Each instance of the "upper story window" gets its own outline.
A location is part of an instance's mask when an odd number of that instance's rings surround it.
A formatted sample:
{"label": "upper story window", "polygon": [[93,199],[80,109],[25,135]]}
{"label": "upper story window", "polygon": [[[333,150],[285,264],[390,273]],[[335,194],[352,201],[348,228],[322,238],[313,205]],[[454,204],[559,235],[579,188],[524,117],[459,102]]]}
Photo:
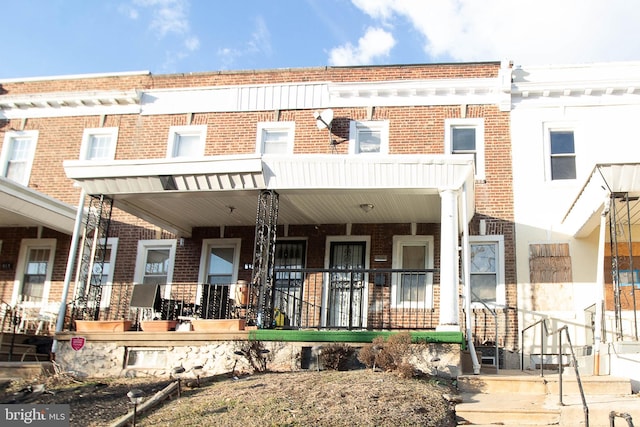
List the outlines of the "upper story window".
{"label": "upper story window", "polygon": [[466,154],[473,155],[475,166],[475,178],[480,180],[485,179],[484,131],[484,119],[447,119],[445,122],[445,152],[448,154]]}
{"label": "upper story window", "polygon": [[115,157],[115,153],[118,134],[118,127],[112,127],[110,128],[92,128],[84,130],[80,156],[81,160],[113,160]]}
{"label": "upper story window", "polygon": [[1,156],[2,176],[7,178],[20,184],[27,186],[29,181],[32,166],[35,153],[38,131],[15,131],[15,132],[6,132]]}
{"label": "upper story window", "polygon": [[350,125],[349,146],[349,154],[388,154],[389,150],[389,121],[351,121]]}
{"label": "upper story window", "polygon": [[553,181],[558,180],[563,180],[576,179],[576,156],[574,136],[574,130],[563,128],[561,129],[548,129],[547,133],[548,143],[548,179]]}
{"label": "upper story window", "polygon": [[174,126],[170,127],[169,136],[167,147],[167,158],[192,157],[200,157],[204,156],[204,152],[206,136],[207,125],[198,125],[196,126]]}
{"label": "upper story window", "polygon": [[292,154],[293,150],[295,131],[295,122],[263,122],[258,124],[256,143],[256,152],[259,154]]}

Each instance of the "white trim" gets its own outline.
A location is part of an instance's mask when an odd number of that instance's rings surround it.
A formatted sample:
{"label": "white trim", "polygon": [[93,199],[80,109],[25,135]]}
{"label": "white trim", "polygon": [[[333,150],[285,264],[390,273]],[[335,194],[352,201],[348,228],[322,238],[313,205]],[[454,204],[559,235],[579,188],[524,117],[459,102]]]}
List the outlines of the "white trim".
{"label": "white trim", "polygon": [[1,176],[6,177],[9,158],[11,151],[13,139],[22,138],[27,138],[31,141],[29,147],[28,159],[26,160],[25,171],[25,176],[23,176],[21,181],[13,181],[25,186],[28,186],[36,150],[36,147],[39,135],[39,131],[35,130],[29,131],[12,131],[6,132],[2,149],[2,152],[0,156]]}
{"label": "white trim", "polygon": [[[189,125],[187,126],[171,126],[169,130],[166,157],[171,159],[178,158],[184,159],[185,158],[200,158],[204,155],[207,131],[207,125]],[[198,146],[195,147],[199,154],[192,156],[177,156],[175,152],[177,139],[181,136],[199,136]]]}
{"label": "white trim", "polygon": [[453,118],[451,119],[445,119],[444,145],[446,154],[452,154],[452,129],[456,127],[461,127],[476,128],[475,152],[476,154],[475,175],[475,179],[480,180],[485,180],[485,145],[484,136],[485,132],[484,127],[484,118]]}
{"label": "white trim", "polygon": [[[505,260],[504,235],[487,235],[479,236],[475,236],[469,236],[469,242],[470,246],[474,244],[491,243],[497,244],[496,262],[499,264],[496,267],[496,297],[495,306],[506,306],[505,266]],[[475,302],[471,302],[471,308],[484,308],[483,304]],[[470,258],[469,265],[471,265],[471,260]],[[492,304],[488,303],[487,305],[491,306]]]}
{"label": "white trim", "polygon": [[[402,264],[402,249],[407,246],[426,246],[427,250],[424,269],[434,269],[434,237],[430,235],[393,235],[393,251],[392,268],[397,269],[405,268]],[[406,308],[433,308],[433,273],[428,273],[426,279],[425,288],[426,286],[426,300],[422,302],[404,302],[398,301],[398,286],[399,274],[394,274],[392,280],[392,306]]]}
{"label": "white trim", "polygon": [[47,238],[45,239],[22,239],[16,268],[13,291],[11,300],[11,304],[15,306],[19,302],[22,288],[28,254],[31,249],[46,249],[50,250],[42,298],[43,307],[48,301],[51,285],[51,280],[54,264],[57,240],[53,238]]}
{"label": "white trim", "polygon": [[[256,154],[269,156],[270,155],[288,155],[293,154],[294,149],[295,131],[295,121],[288,121],[286,122],[260,122],[257,124],[256,141]],[[264,153],[264,139],[265,133],[271,131],[287,131],[287,135],[286,148],[284,153]]]}
{"label": "white trim", "polygon": [[[108,127],[106,128],[88,128],[84,129],[80,152],[80,160],[95,161],[114,160],[118,137],[118,127]],[[110,137],[110,144],[108,154],[104,158],[89,159],[87,158],[90,147],[91,138],[97,136],[101,136],[105,135]]]}
{"label": "white trim", "polygon": [[[229,297],[236,295],[238,289],[235,284],[237,283],[240,258],[241,243],[243,239],[237,238],[213,238],[211,239],[203,239],[201,249],[201,256],[198,275],[200,284],[208,283],[209,252],[213,248],[231,248],[234,250],[233,257],[233,262],[231,283],[234,284],[229,290]],[[196,301],[200,301],[202,294],[202,286],[197,287]]]}
{"label": "white trim", "polygon": [[145,265],[147,258],[147,253],[149,249],[169,249],[169,265],[167,273],[167,284],[164,295],[161,296],[164,298],[170,298],[170,291],[173,278],[177,240],[175,239],[153,239],[149,240],[139,240],[137,247],[135,272],[134,273],[134,285],[143,283],[145,271]]}
{"label": "white trim", "polygon": [[100,308],[107,308],[110,306],[112,289],[114,273],[116,262],[116,258],[119,238],[115,237],[107,238],[107,246],[110,250],[110,257],[108,261],[110,269],[108,274],[106,283],[101,283],[102,290],[100,304]]}
{"label": "white trim", "polygon": [[[349,135],[349,154],[362,156],[367,155],[375,156],[376,155],[380,156],[389,154],[389,120],[380,120],[360,121],[350,120]],[[359,140],[359,133],[362,130],[380,131],[380,143],[379,152],[374,152],[370,153],[361,151]]]}

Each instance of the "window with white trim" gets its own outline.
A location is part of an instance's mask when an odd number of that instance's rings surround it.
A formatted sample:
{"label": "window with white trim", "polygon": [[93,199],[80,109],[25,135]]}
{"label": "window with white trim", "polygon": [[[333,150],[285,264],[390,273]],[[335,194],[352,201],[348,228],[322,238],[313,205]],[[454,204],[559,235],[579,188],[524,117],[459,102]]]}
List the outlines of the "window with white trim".
{"label": "window with white trim", "polygon": [[293,150],[295,134],[295,122],[260,122],[257,126],[256,149],[256,153],[265,155],[278,154],[292,154]]}
{"label": "window with white trim", "polygon": [[433,251],[434,241],[433,236],[393,236],[393,269],[410,270],[394,274],[392,281],[392,304],[396,306],[419,308],[433,308],[433,274],[424,270],[433,268]]}
{"label": "window with white trim", "polygon": [[0,161],[2,166],[2,176],[23,185],[28,186],[31,171],[38,137],[38,131],[12,131],[5,134],[4,142]]}
{"label": "window with white trim", "polygon": [[[103,263],[96,263],[91,266],[90,274],[90,279],[92,283],[101,287],[100,302],[100,308],[109,308],[111,301],[111,297],[114,269],[118,242],[118,238],[107,238]],[[102,240],[100,244],[104,244],[104,240]],[[89,291],[88,287],[85,292]],[[92,304],[90,300],[88,304]]]}
{"label": "window with white trim", "polygon": [[80,160],[113,160],[115,157],[115,153],[118,135],[118,127],[110,127],[108,128],[88,128],[84,130],[80,153]]}
{"label": "window with white trim", "polygon": [[219,284],[229,285],[237,282],[237,274],[239,267],[239,260],[241,239],[205,239],[203,242],[200,269],[200,283]]}
{"label": "window with white trim", "polygon": [[506,297],[504,273],[504,237],[501,235],[487,235],[483,236],[469,236],[470,250],[470,265],[471,301],[472,305],[477,308],[483,308],[485,304],[492,306],[506,304]]}
{"label": "window with white trim", "polygon": [[552,181],[576,179],[576,163],[575,134],[573,129],[565,127],[547,127],[545,134],[548,157],[547,166],[547,179]]}
{"label": "window with white trim", "polygon": [[484,119],[449,119],[445,120],[445,137],[444,142],[446,154],[465,154],[472,155],[474,159],[475,169],[475,178],[479,180],[485,179],[484,127]]}
{"label": "window with white trim", "polygon": [[21,243],[14,285],[13,302],[16,303],[26,301],[37,303],[42,303],[47,301],[50,287],[56,246],[56,239],[23,239]]}
{"label": "window with white trim", "polygon": [[349,146],[349,154],[388,154],[389,150],[389,121],[385,120],[378,121],[350,121]]}
{"label": "window with white trim", "polygon": [[196,125],[192,126],[170,126],[169,137],[167,147],[167,158],[200,157],[204,156],[207,127],[206,125]]}
{"label": "window with white trim", "polygon": [[138,241],[136,268],[134,276],[134,282],[138,284],[156,284],[160,286],[160,294],[162,298],[170,298],[170,285],[172,281],[176,249],[176,239],[159,239],[157,240],[142,240]]}

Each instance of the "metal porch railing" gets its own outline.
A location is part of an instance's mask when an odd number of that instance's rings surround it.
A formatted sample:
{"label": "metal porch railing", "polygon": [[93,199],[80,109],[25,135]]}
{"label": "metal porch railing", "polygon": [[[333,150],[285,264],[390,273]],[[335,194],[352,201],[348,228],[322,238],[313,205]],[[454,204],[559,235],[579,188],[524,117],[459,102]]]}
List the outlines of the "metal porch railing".
{"label": "metal porch railing", "polygon": [[[434,306],[434,288],[433,278],[435,269],[279,269],[274,270],[273,306],[274,310],[272,324],[263,326],[298,329],[315,328],[348,329],[434,329],[439,321]],[[104,285],[100,306],[79,299],[71,305],[70,319],[89,319],[110,320],[129,319],[135,322],[143,318],[157,318],[176,320],[184,317],[217,318],[245,318],[251,308],[243,301],[241,284],[182,284],[158,285],[158,296],[148,307],[132,306],[131,301],[135,286],[147,286],[125,283]]]}

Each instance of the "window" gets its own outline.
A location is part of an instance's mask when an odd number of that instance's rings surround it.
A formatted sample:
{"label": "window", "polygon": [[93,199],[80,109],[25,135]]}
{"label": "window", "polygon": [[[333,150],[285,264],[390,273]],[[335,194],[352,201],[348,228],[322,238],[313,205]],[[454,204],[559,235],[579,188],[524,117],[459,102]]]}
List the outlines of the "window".
{"label": "window", "polygon": [[433,268],[433,236],[393,236],[393,269],[410,270],[394,274],[392,281],[392,304],[404,307],[433,308],[433,273],[421,271]]}
{"label": "window", "polygon": [[475,167],[475,178],[479,180],[485,179],[484,137],[484,119],[449,119],[445,121],[445,152],[448,154],[465,154],[473,156]]}
{"label": "window", "polygon": [[167,365],[167,352],[166,348],[128,348],[126,362],[125,364],[126,368],[133,369],[137,368],[139,369],[160,368],[164,369]]}
{"label": "window", "polygon": [[[104,262],[101,264],[94,264],[91,269],[91,275],[90,279],[92,284],[101,286],[100,301],[100,307],[105,308],[109,307],[110,303],[113,279],[113,268],[115,265],[115,261],[117,250],[118,238],[108,238],[105,252],[104,253]],[[84,290],[88,292],[89,288]],[[89,301],[90,305],[92,302],[90,299]]]}
{"label": "window", "polygon": [[494,236],[470,236],[470,269],[471,301],[473,305],[482,308],[485,304],[490,305],[504,305],[506,302],[504,279],[504,238],[500,235]]}
{"label": "window", "polygon": [[256,152],[259,154],[292,154],[293,150],[295,130],[295,122],[263,122],[258,124],[256,144]]}
{"label": "window", "polygon": [[134,277],[134,281],[139,284],[155,284],[160,285],[160,295],[164,298],[170,298],[170,284],[172,281],[176,247],[176,241],[165,239],[163,240],[142,240],[138,242],[138,248],[136,268]]}
{"label": "window", "polygon": [[15,132],[6,132],[2,152],[2,176],[20,184],[28,186],[38,135],[38,131],[19,131]]}
{"label": "window", "polygon": [[549,130],[549,143],[550,163],[549,167],[551,180],[559,180],[576,179],[576,157],[574,139],[574,132],[571,130]]}
{"label": "window", "polygon": [[350,133],[349,150],[350,154],[388,154],[389,148],[389,121],[351,121],[350,126]]}
{"label": "window", "polygon": [[15,303],[25,301],[36,303],[42,303],[47,301],[50,285],[56,245],[56,239],[23,239],[21,244],[18,265],[16,272],[13,300]]}
{"label": "window", "polygon": [[170,128],[169,137],[167,148],[167,158],[198,157],[204,156],[204,150],[206,138],[206,125],[201,125],[197,126],[173,126]]}
{"label": "window", "polygon": [[275,324],[278,326],[300,326],[300,314],[304,280],[304,275],[302,271],[289,271],[292,270],[300,270],[306,267],[306,241],[292,240],[284,240],[278,239],[276,244],[274,261],[275,273],[274,306],[274,310],[277,310],[284,316],[282,325]]}
{"label": "window", "polygon": [[118,134],[118,127],[113,127],[111,128],[93,128],[84,130],[81,148],[80,157],[83,160],[113,160],[115,157],[115,152]]}

